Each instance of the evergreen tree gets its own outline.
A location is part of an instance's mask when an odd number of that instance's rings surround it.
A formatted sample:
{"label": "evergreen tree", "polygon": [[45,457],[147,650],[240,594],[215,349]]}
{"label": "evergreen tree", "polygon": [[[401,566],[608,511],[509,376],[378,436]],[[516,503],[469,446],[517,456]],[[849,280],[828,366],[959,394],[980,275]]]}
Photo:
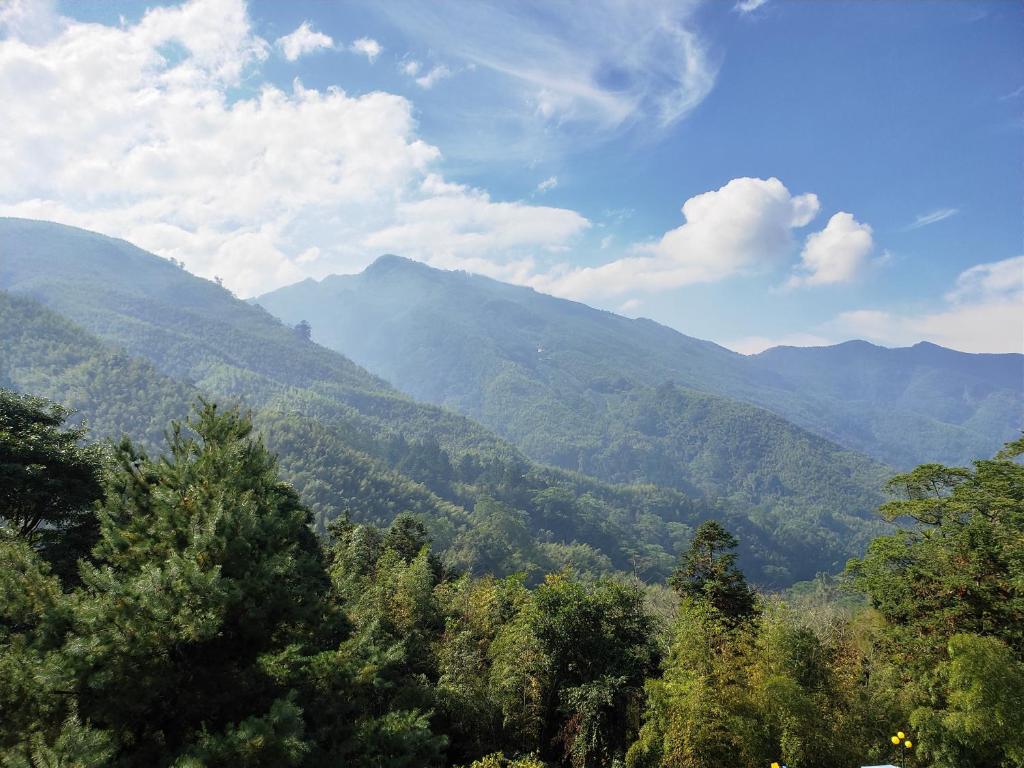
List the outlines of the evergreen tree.
{"label": "evergreen tree", "polygon": [[679,565],[670,578],[670,583],[681,597],[707,602],[729,622],[739,622],[753,615],[756,610],[755,595],[749,587],[743,574],[736,565],[736,555],[737,539],[717,522],[709,519],[698,527],[688,550],[682,556]]}
{"label": "evergreen tree", "polygon": [[86,433],[84,427],[66,427],[65,423],[71,413],[66,408],[49,401],[0,389],[0,533],[16,536],[37,549],[63,579],[73,583],[77,575],[76,561],[90,551],[97,538],[98,524],[93,505],[102,496],[100,483],[102,454],[98,447],[80,445]]}
{"label": "evergreen tree", "polygon": [[119,765],[167,766],[179,758],[207,765],[296,765],[310,749],[298,701],[304,672],[320,650],[340,640],[342,627],[328,602],[329,582],[316,539],[310,529],[311,516],[291,488],[279,480],[274,460],[252,433],[248,416],[203,403],[188,425],[173,424],[166,458],[152,459],[125,440],[116,452],[116,465],[107,481],[95,564],[83,568],[84,589],[76,598],[73,618],[75,637],[65,650],[77,678],[80,714],[115,735]]}

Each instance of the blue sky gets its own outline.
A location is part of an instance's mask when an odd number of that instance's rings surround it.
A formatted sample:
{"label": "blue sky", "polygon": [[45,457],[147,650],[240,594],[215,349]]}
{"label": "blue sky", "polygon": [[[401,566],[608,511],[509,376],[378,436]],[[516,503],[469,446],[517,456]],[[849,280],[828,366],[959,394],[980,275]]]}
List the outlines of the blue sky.
{"label": "blue sky", "polygon": [[443,267],[477,271],[633,316],[645,316],[746,352],[775,343],[818,344],[860,337],[892,346],[927,340],[971,351],[1023,351],[1022,136],[1024,129],[1024,7],[1020,3],[807,0],[567,3],[411,2],[346,3],[197,0],[170,4],[5,1],[0,16],[0,120],[16,127],[0,145],[0,214],[56,219],[122,236],[250,296],[305,277],[357,271],[382,252],[396,252]]}

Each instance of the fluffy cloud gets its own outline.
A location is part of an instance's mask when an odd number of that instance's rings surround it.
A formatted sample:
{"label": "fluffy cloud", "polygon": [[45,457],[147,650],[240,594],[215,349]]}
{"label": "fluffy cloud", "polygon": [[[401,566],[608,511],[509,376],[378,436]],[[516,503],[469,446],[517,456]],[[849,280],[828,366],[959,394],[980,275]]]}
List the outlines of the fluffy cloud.
{"label": "fluffy cloud", "polygon": [[978,265],[963,272],[959,275],[953,288],[935,308],[917,312],[897,312],[867,309],[842,313],[831,325],[838,333],[859,337],[889,345],[908,345],[923,340],[969,352],[1024,352],[1024,325],[1021,321],[1024,304],[1024,255],[996,262]]}
{"label": "fluffy cloud", "polygon": [[352,51],[366,56],[369,62],[373,63],[383,50],[382,46],[374,39],[364,37],[354,41],[351,46]]}
{"label": "fluffy cloud", "polygon": [[305,54],[324,48],[331,48],[334,40],[326,34],[313,30],[308,22],[303,22],[295,31],[278,39],[275,43],[281,50],[286,59],[293,62]]}
{"label": "fluffy cloud", "polygon": [[856,220],[851,213],[840,212],[833,215],[823,230],[809,235],[801,254],[801,261],[787,285],[793,287],[804,285],[818,285],[848,282],[859,275],[868,262],[868,258],[874,246],[871,227]]}
{"label": "fluffy cloud", "polygon": [[607,297],[638,290],[658,291],[690,284],[716,281],[737,273],[761,270],[777,266],[789,257],[794,248],[792,231],[809,223],[820,209],[815,194],[792,195],[779,179],[737,178],[718,189],[689,198],[681,208],[685,223],[663,235],[659,241],[635,247],[632,255],[597,267],[565,268],[534,278],[533,285],[557,294],[576,298]]}
{"label": "fluffy cloud", "polygon": [[[334,87],[323,91],[304,88],[297,80],[288,91],[260,81],[260,68],[271,47],[253,31],[242,0],[192,0],[182,5],[149,10],[138,23],[114,27],[59,19],[54,34],[39,42],[12,35],[0,42],[0,215],[53,219],[123,237],[160,254],[183,260],[192,271],[205,276],[219,275],[234,289],[245,296],[307,276],[357,269],[377,256],[385,242],[399,250],[417,232],[416,253],[420,258],[522,260],[525,250],[562,248],[589,223],[573,211],[493,201],[484,192],[451,184],[438,175],[439,150],[418,138],[411,103],[402,97],[377,91],[356,97]],[[434,215],[448,217],[442,227],[430,224]]]}

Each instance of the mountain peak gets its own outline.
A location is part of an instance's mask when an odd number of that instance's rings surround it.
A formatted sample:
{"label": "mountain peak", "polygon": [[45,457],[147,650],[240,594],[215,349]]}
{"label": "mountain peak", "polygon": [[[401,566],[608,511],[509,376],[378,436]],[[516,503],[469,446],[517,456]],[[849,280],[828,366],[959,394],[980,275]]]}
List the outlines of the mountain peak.
{"label": "mountain peak", "polygon": [[418,269],[423,270],[427,270],[432,269],[427,265],[409,258],[393,254],[385,254],[380,256],[364,269],[363,274],[384,274],[400,270]]}

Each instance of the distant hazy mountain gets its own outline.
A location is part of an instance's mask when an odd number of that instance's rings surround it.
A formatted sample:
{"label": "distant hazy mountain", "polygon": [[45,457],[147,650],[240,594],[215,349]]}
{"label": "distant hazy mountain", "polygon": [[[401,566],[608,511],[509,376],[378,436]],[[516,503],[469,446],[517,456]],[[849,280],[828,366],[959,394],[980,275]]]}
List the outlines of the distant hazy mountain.
{"label": "distant hazy mountain", "polygon": [[651,482],[713,497],[723,497],[760,509],[767,519],[798,521],[811,509],[828,508],[848,514],[865,514],[881,500],[879,489],[887,472],[882,466],[749,403],[708,393],[708,389],[732,390],[746,385],[750,369],[748,359],[710,343],[691,339],[649,321],[635,321],[481,277],[437,270],[397,257],[383,257],[360,275],[304,282],[262,297],[259,302],[288,321],[309,320],[316,340],[345,353],[414,396],[457,409],[499,432],[538,460],[578,470],[612,482]]}
{"label": "distant hazy mountain", "polygon": [[[262,296],[256,301],[286,321],[309,320],[315,340],[340,351],[414,396],[456,408],[508,436],[530,454],[566,466],[578,466],[606,477],[653,476],[644,457],[607,467],[609,457],[648,450],[632,428],[616,429],[634,419],[635,405],[663,383],[760,406],[820,436],[901,469],[928,461],[960,463],[993,453],[1020,431],[1024,414],[1024,355],[971,355],[924,344],[906,349],[887,349],[860,342],[820,348],[779,348],[748,358],[711,343],[691,338],[648,320],[633,320],[478,276],[437,270],[396,256],[384,256],[359,275],[305,281]],[[734,404],[724,409],[737,418],[764,419]],[[652,447],[657,457],[672,460],[673,451],[660,444]],[[719,430],[743,444],[742,427]],[[675,484],[685,488],[682,465]]]}
{"label": "distant hazy mountain", "polygon": [[[859,340],[828,347],[777,347],[750,358],[760,381],[774,383],[797,395],[807,392],[819,410],[814,421],[818,430],[846,445],[866,451],[902,468],[930,461],[963,465],[973,458],[991,456],[1003,443],[1018,436],[1024,424],[1024,354],[967,354],[924,342],[908,348],[887,349]],[[792,414],[805,423],[813,419]]]}
{"label": "distant hazy mountain", "polygon": [[[264,310],[234,298],[228,291],[125,242],[51,223],[0,218],[0,385],[50,396],[77,407],[99,435],[129,433],[153,444],[165,419],[183,415],[185,403],[198,395],[242,403],[255,411],[256,421],[287,473],[323,523],[337,513],[384,524],[404,509],[423,515],[452,563],[478,570],[537,573],[569,563],[593,573],[635,568],[642,576],[663,577],[695,524],[708,517],[721,518],[743,540],[743,564],[759,582],[781,584],[839,567],[881,528],[871,513],[877,498],[878,467],[758,411],[752,425],[745,410],[726,429],[737,433],[735,457],[711,439],[700,453],[682,458],[715,482],[692,484],[692,490],[736,489],[708,498],[650,485],[608,485],[583,475],[534,464],[509,443],[463,416],[410,399],[340,354],[306,340]],[[659,408],[684,409],[700,425],[708,397],[672,386],[635,391],[631,405],[637,433],[661,431]],[[469,395],[478,380],[454,369],[455,358],[440,353],[434,364]],[[792,467],[785,441],[824,477]],[[595,386],[616,392],[619,375]],[[537,411],[538,421],[553,420],[557,412]],[[629,480],[645,475],[643,471],[616,475]],[[648,323],[655,335],[666,331]]]}

